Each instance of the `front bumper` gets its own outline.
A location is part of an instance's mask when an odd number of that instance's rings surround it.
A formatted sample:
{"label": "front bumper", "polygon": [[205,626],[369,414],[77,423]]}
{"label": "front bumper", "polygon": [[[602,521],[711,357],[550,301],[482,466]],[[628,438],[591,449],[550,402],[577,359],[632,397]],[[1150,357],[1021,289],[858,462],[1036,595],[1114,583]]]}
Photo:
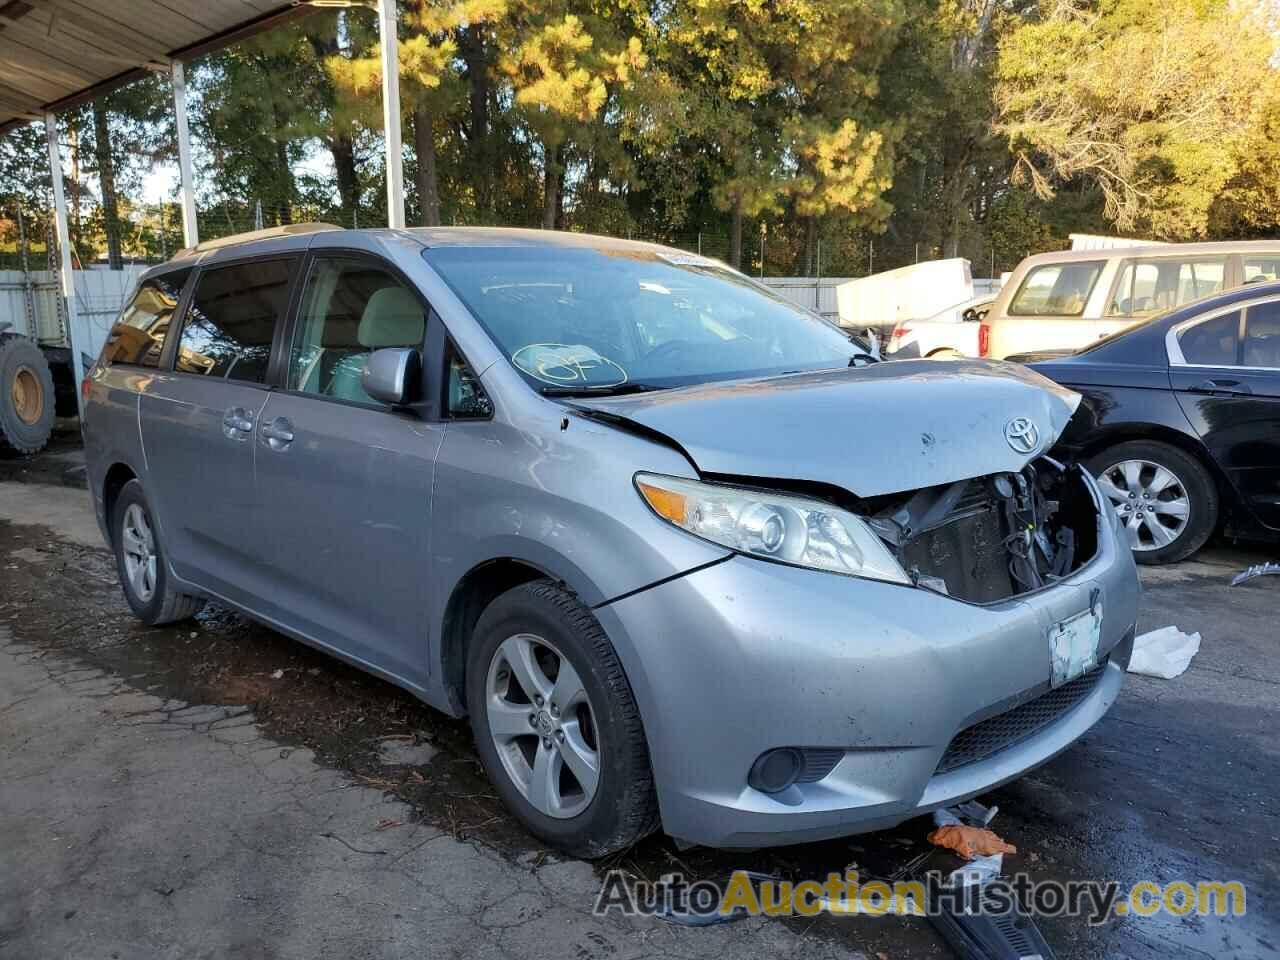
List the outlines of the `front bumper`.
{"label": "front bumper", "polygon": [[[597,614],[619,650],[643,713],[665,831],[683,840],[719,847],[757,847],[810,841],[880,829],[992,789],[1043,763],[1073,743],[1104,715],[1119,693],[1131,648],[1140,588],[1131,552],[1117,540],[1111,512],[1099,512],[1099,549],[1095,558],[1068,578],[1041,592],[982,607],[923,590],[735,557],[599,608]],[[1098,659],[1109,658],[1084,696],[1033,733],[979,760],[938,773],[939,762],[958,732],[1050,689],[1049,631],[1054,625],[1088,609],[1096,598],[1104,609]],[[751,763],[767,748],[838,748],[844,755],[827,776],[777,796],[746,785]]]}

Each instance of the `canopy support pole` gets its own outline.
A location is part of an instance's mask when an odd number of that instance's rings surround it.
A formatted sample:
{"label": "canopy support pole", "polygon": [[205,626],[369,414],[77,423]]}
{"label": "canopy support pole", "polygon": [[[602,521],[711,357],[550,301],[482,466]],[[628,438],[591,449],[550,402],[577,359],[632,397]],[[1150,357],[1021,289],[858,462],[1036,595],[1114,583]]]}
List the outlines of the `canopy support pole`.
{"label": "canopy support pole", "polygon": [[185,248],[194,247],[199,242],[197,225],[192,164],[187,109],[184,67],[180,61],[175,60],[171,65],[171,76],[176,124],[180,180],[180,194]]}
{"label": "canopy support pole", "polygon": [[396,0],[377,0],[379,21],[386,162],[387,204],[387,222],[389,227],[399,229],[405,226],[400,102]]}
{"label": "canopy support pole", "polygon": [[[64,300],[68,343],[70,350],[78,406],[82,404],[81,390],[86,364],[80,353],[88,343],[87,332],[81,329],[72,269],[72,254],[69,235],[68,216],[63,180],[58,121],[54,113],[47,113],[44,118],[54,202],[56,240],[60,256],[60,293]],[[34,328],[30,332],[33,339],[38,339],[38,331]],[[90,364],[96,358],[87,358]]]}

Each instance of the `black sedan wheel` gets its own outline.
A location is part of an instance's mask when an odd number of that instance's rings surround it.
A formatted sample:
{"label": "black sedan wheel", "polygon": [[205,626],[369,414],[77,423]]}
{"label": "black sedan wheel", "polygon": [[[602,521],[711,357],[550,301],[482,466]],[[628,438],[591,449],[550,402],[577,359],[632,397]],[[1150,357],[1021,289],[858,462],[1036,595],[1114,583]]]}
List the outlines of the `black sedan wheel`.
{"label": "black sedan wheel", "polygon": [[1122,521],[1137,561],[1146,564],[1170,563],[1184,559],[1202,547],[1217,526],[1218,496],[1212,477],[1198,460],[1176,447],[1156,441],[1129,441],[1106,449],[1090,458],[1088,466]]}

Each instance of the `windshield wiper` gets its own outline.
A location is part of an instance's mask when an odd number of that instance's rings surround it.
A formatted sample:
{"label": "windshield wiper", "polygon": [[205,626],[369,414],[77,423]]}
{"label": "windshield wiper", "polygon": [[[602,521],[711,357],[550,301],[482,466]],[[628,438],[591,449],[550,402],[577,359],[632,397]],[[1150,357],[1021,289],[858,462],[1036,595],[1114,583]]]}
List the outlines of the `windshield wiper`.
{"label": "windshield wiper", "polygon": [[571,397],[616,396],[668,389],[661,386],[639,382],[629,382],[615,385],[546,386],[541,387],[539,392],[544,396],[551,397]]}

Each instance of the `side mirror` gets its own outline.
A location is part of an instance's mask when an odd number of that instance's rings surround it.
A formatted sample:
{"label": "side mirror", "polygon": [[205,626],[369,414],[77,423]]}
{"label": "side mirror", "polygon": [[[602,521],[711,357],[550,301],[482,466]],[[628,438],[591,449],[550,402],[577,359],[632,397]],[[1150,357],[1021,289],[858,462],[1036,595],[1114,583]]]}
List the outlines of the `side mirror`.
{"label": "side mirror", "polygon": [[362,386],[365,392],[374,399],[392,406],[406,406],[416,401],[420,389],[421,369],[421,355],[417,349],[409,347],[394,347],[375,350],[368,357],[362,376]]}

